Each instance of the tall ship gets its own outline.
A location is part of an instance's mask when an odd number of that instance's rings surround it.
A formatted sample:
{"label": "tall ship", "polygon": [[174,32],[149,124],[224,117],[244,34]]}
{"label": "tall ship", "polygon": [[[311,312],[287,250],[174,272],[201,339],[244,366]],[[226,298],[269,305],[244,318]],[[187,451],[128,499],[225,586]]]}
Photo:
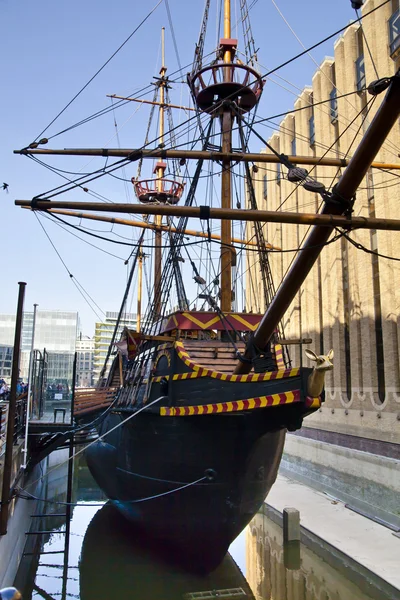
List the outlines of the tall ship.
{"label": "tall ship", "polygon": [[[158,118],[158,133],[151,139],[151,119],[143,147],[48,150],[45,137],[19,152],[26,155],[99,156],[107,165],[64,186],[17,204],[66,223],[64,217],[102,221],[140,229],[129,260],[129,275],[112,341],[96,390],[77,394],[75,416],[79,426],[96,427],[99,438],[86,448],[87,463],[96,481],[119,511],[152,537],[170,549],[173,556],[198,571],[210,572],[221,563],[230,545],[257,512],[275,481],[282,455],[286,432],[300,429],[305,417],[319,410],[324,400],[324,375],[333,368],[333,352],[327,347],[322,354],[304,346],[306,339],[286,339],[282,321],[286,311],[336,227],[365,227],[371,224],[352,215],[355,192],[400,113],[399,75],[371,83],[370,94],[385,93],[384,100],[337,184],[329,190],[304,165],[336,165],[335,158],[286,156],[269,147],[269,153],[250,153],[251,137],[263,141],[254,122],[266,79],[258,65],[246,0],[241,0],[242,43],[232,35],[231,0],[224,0],[220,15],[222,29],[215,54],[204,54],[210,4],[207,0],[192,67],[186,78],[193,104],[182,108],[170,101],[171,79],[167,76],[162,33],[162,61],[152,100],[141,99]],[[259,164],[280,164],[293,188],[300,186],[321,200],[322,209],[317,215],[262,211],[257,204],[255,184]],[[266,222],[302,223],[313,226],[279,287],[273,282],[269,259],[271,252],[283,250],[271,245],[264,235]],[[58,195],[78,188],[87,194],[91,180],[132,167],[135,162],[139,168],[131,180],[137,203],[62,201]],[[260,275],[259,290],[267,308],[264,314],[247,311],[245,297],[246,271],[256,260]],[[136,330],[125,328],[119,340],[115,336],[134,286],[138,302]],[[312,367],[291,364],[290,350],[295,344],[314,363]],[[187,112],[185,142],[180,128],[173,125],[171,112],[178,108]],[[142,292],[143,269],[151,254],[152,272],[147,281],[146,309]],[[125,213],[124,219],[98,213]],[[201,230],[192,230],[194,219],[200,220]],[[126,101],[138,99],[114,97]]]}

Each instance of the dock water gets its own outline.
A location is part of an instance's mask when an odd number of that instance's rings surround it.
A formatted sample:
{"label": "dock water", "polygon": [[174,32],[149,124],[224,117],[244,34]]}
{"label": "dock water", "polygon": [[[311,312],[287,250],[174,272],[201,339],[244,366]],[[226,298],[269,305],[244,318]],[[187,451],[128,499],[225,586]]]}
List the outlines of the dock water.
{"label": "dock water", "polygon": [[[82,453],[73,460],[72,478],[68,483],[68,450],[60,450],[43,461],[42,473],[50,475],[44,479],[40,494],[42,501],[34,504],[22,499],[17,500],[20,505],[29,504],[30,512],[39,515],[31,519],[25,546],[14,581],[3,581],[3,585],[15,585],[22,591],[24,600],[41,597],[50,600],[72,598],[84,600],[91,598],[127,597],[150,600],[212,598],[218,597],[233,598],[256,598],[260,600],[312,600],[319,598],[338,600],[393,600],[400,597],[399,587],[390,572],[392,562],[383,551],[394,552],[387,544],[376,544],[367,519],[358,515],[359,529],[354,525],[354,544],[360,532],[360,549],[340,547],[337,540],[348,535],[348,524],[344,520],[341,528],[333,519],[333,513],[341,509],[328,498],[319,502],[307,495],[309,488],[301,494],[294,483],[283,477],[279,478],[268,499],[268,503],[233,544],[221,568],[204,578],[185,572],[177,565],[170,564],[167,553],[131,527],[106,500],[90,475]],[[289,503],[300,509],[302,526],[301,543],[283,544],[282,511]],[[370,551],[375,554],[375,566],[363,564],[359,552],[368,545],[361,534],[364,527],[370,537]],[[66,502],[69,495],[71,503],[70,518],[66,523]],[[381,531],[386,542],[392,532]],[[334,530],[336,534],[336,543],[328,534]],[[379,572],[387,577],[391,583],[378,577]],[[399,539],[392,535],[394,544],[400,543]],[[312,521],[317,524],[312,532]]]}

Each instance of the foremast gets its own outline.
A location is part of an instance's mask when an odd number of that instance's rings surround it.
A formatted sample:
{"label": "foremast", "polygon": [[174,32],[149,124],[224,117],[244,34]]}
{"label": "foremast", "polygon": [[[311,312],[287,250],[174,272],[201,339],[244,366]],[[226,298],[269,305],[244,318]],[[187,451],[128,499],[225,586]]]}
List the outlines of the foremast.
{"label": "foremast", "polygon": [[[184,185],[177,180],[165,178],[167,164],[161,156],[155,166],[153,173],[156,179],[139,179],[141,162],[139,163],[138,176],[132,180],[136,196],[143,204],[177,204],[182,196]],[[162,315],[162,215],[155,215],[153,226],[154,230],[154,296],[151,319],[154,322],[158,321]],[[161,67],[156,84],[157,89],[152,106],[159,106],[159,116],[158,139],[160,148],[164,148],[165,142],[165,110],[168,105],[167,100],[168,79],[166,76],[167,68],[165,64],[165,27],[161,29]],[[150,115],[149,128],[152,121]]]}

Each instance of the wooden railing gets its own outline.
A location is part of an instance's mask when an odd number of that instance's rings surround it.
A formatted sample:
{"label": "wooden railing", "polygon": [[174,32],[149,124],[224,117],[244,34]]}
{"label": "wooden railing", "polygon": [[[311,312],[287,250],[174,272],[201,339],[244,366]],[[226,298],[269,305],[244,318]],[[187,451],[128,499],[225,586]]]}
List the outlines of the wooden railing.
{"label": "wooden railing", "polygon": [[86,415],[108,407],[114,399],[117,389],[118,388],[84,388],[84,389],[75,389],[74,409],[73,413],[75,417]]}

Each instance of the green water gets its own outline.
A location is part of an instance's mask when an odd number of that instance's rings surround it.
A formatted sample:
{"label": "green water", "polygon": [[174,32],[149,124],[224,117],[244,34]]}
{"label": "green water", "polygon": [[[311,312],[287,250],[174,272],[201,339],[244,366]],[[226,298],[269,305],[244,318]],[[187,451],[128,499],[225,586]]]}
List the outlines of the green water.
{"label": "green water", "polygon": [[[43,491],[42,501],[37,507],[37,514],[46,515],[32,520],[31,530],[15,583],[22,593],[24,599],[64,600],[72,598],[83,600],[118,600],[122,599],[161,600],[194,600],[211,598],[273,600],[388,600],[400,597],[382,581],[317,540],[307,540],[301,544],[283,547],[280,516],[267,509],[253,520],[249,527],[231,546],[230,553],[216,571],[203,578],[189,573],[170,563],[168,553],[132,528],[106,500],[89,473],[82,454],[73,461],[73,469],[68,469],[68,451],[62,451],[50,457],[42,472],[48,473]],[[68,489],[72,504],[69,511],[65,505]],[[71,478],[68,486],[68,472]]]}

